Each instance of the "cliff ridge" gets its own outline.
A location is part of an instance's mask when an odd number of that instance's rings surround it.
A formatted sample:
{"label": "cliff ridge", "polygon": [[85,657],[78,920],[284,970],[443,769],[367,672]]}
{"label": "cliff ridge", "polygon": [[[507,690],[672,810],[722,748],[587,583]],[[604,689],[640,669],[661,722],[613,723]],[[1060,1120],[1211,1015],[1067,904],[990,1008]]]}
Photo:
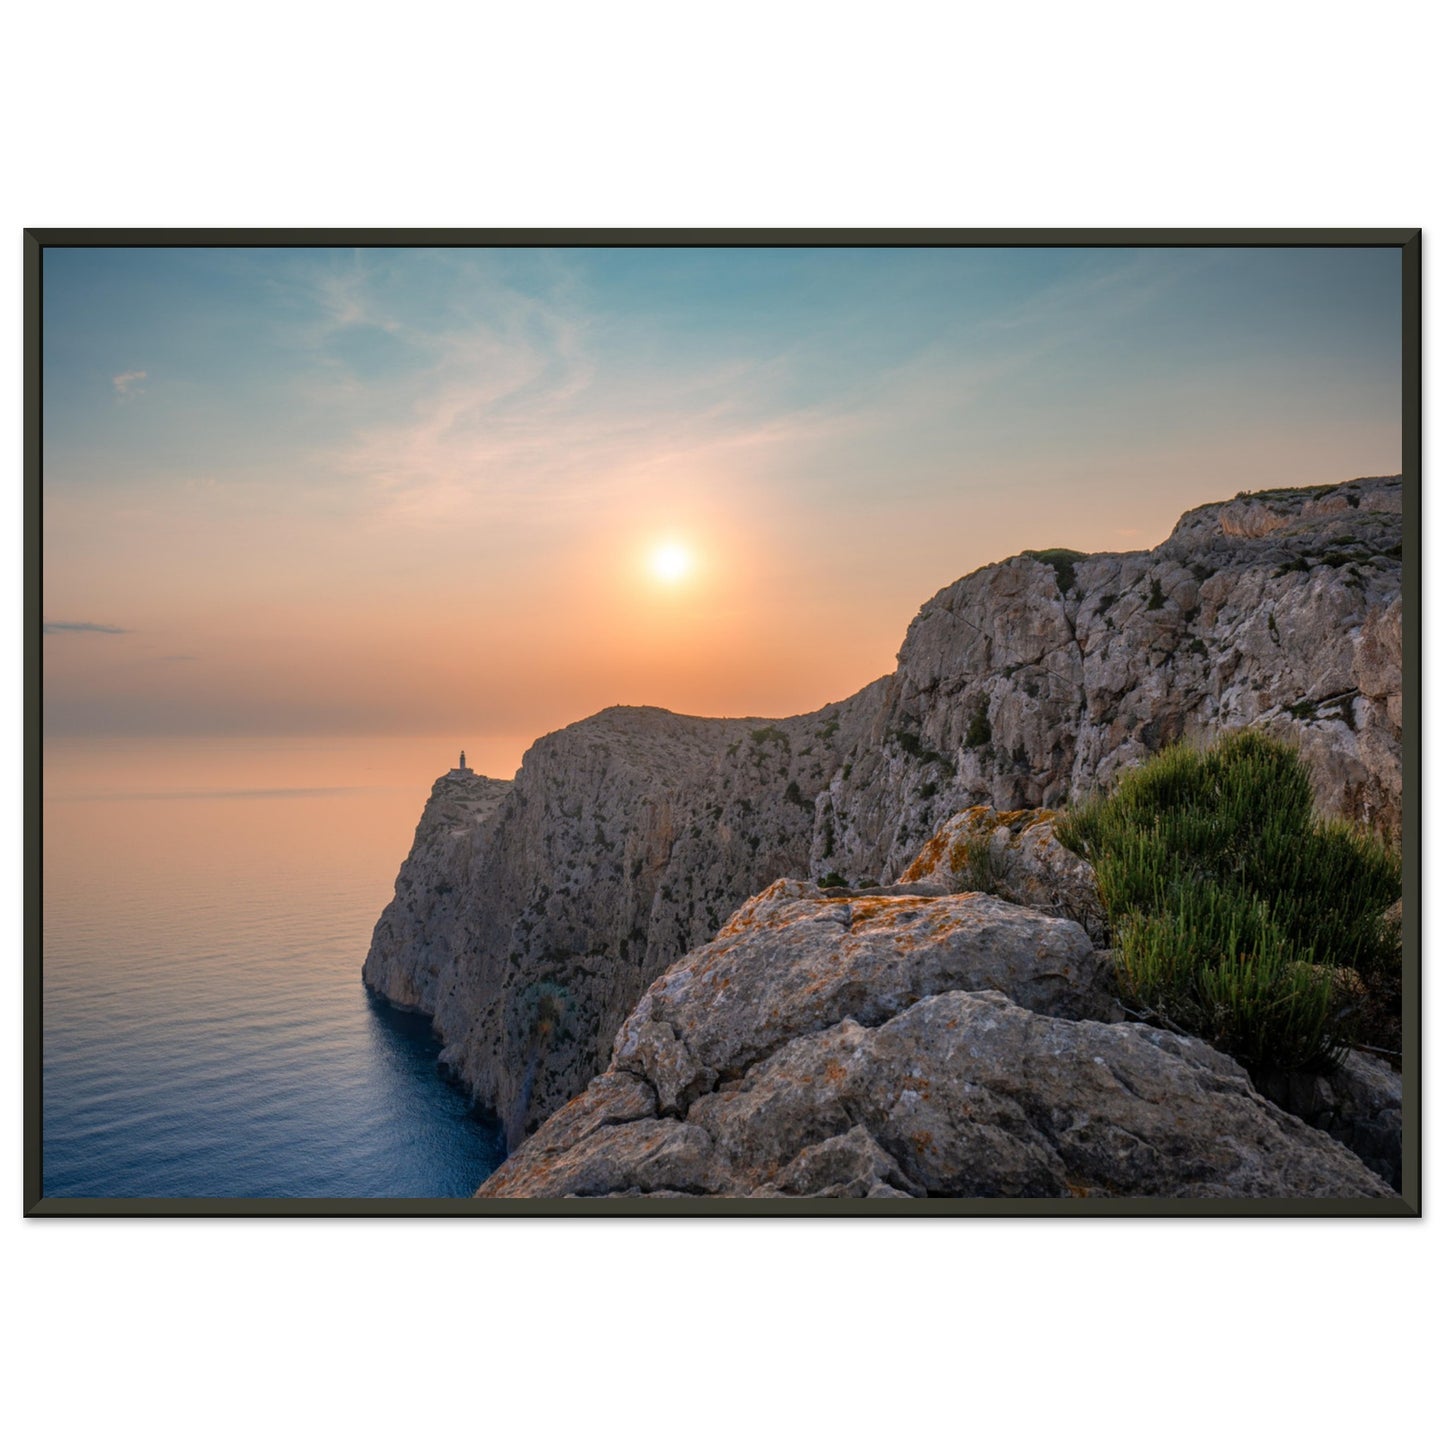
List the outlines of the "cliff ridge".
{"label": "cliff ridge", "polygon": [[1163,544],[1149,551],[1085,555],[1057,550],[1020,555],[975,571],[930,598],[907,630],[895,672],[842,701],[787,719],[701,719],[645,707],[615,707],[537,740],[514,781],[439,779],[364,965],[366,984],[399,1004],[428,1012],[444,1042],[443,1061],[505,1122],[511,1147],[609,1068],[611,1042],[649,987],[674,962],[713,939],[738,907],[780,878],[843,879],[853,891],[896,880],[943,821],[977,804],[1003,812],[1061,806],[1178,737],[1206,743],[1228,728],[1255,726],[1297,742],[1312,769],[1319,806],[1393,836],[1400,830],[1401,483],[1397,476],[1242,496],[1188,511]]}

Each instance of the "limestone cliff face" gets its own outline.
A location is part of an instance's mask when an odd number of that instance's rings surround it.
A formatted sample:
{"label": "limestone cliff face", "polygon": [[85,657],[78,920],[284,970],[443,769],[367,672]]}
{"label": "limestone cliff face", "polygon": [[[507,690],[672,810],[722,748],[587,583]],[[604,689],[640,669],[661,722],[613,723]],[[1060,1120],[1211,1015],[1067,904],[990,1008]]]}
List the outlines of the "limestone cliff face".
{"label": "limestone cliff face", "polygon": [[488,846],[500,806],[510,792],[513,784],[454,769],[437,780],[419,822],[411,850],[398,875],[395,894],[375,926],[372,945],[363,970],[364,981],[398,1006],[432,1014],[436,1005],[437,978],[445,971],[449,977],[464,950],[464,921],[486,871],[485,864],[474,877],[473,861],[490,857]]}
{"label": "limestone cliff face", "polygon": [[445,1043],[442,1059],[500,1116],[513,1143],[605,1066],[611,1038],[647,985],[683,952],[715,932],[742,899],[779,877],[806,869],[814,833],[814,804],[876,705],[874,688],[846,703],[782,722],[685,718],[658,709],[617,707],[539,740],[527,753],[515,782],[498,806],[477,822],[466,841],[451,837],[452,815],[440,811],[458,785],[440,781],[408,861],[374,937],[362,977],[386,997],[429,1011]]}
{"label": "limestone cliff face", "polygon": [[[514,784],[439,782],[365,965],[366,982],[397,1002],[429,1011],[445,1042],[444,1059],[504,1121],[513,1144],[605,1069],[615,1033],[650,983],[683,954],[712,938],[737,905],[778,878],[840,874],[855,886],[895,879],[944,819],[977,803],[1003,810],[1057,806],[1181,735],[1206,741],[1227,727],[1258,725],[1297,741],[1314,769],[1320,806],[1395,833],[1400,820],[1400,479],[1374,477],[1330,487],[1258,494],[1188,512],[1165,543],[1150,552],[1012,559],[974,572],[928,601],[908,631],[895,673],[818,712],[779,721],[685,719],[654,708],[613,708],[542,739],[528,752]],[[472,822],[451,810],[475,806]]]}
{"label": "limestone cliff face", "polygon": [[1266,493],[1196,509],[1153,551],[1042,561],[1025,556],[979,570],[942,591],[925,605],[908,631],[874,736],[829,787],[838,872],[893,877],[942,818],[981,801],[1001,810],[1060,805],[1180,736],[1205,742],[1230,727],[1259,726],[1298,742],[1314,772],[1319,805],[1397,834],[1400,822],[1400,479],[1377,477],[1325,488]]}

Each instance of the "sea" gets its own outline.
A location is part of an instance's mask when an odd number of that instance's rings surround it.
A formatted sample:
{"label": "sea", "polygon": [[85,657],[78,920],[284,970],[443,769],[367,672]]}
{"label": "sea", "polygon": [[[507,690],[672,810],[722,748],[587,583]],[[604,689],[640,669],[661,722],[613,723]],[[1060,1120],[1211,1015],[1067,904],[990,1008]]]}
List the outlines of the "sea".
{"label": "sea", "polygon": [[[501,1134],[438,1069],[439,1046],[425,1018],[393,1009],[365,990],[360,975],[374,922],[388,901],[433,780],[456,763],[456,739],[153,739],[57,738],[43,742],[43,1185],[46,1196],[102,1198],[437,1198],[469,1196],[504,1157]],[[511,740],[496,740],[497,755],[516,755]]]}

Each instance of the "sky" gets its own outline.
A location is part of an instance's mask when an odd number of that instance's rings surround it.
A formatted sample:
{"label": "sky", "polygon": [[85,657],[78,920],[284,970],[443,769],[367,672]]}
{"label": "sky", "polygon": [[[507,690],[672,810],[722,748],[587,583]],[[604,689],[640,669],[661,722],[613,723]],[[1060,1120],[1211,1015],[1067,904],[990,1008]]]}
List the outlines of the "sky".
{"label": "sky", "polygon": [[1161,542],[1182,510],[1247,489],[1324,483],[1400,470],[1400,258],[1390,249],[146,249],[46,248],[43,275],[43,568],[45,729],[52,736],[452,736],[511,760],[534,737],[618,702],[713,715],[790,715],[842,698],[891,669],[909,621],[931,594],[978,567],[1032,547],[1132,550]]}

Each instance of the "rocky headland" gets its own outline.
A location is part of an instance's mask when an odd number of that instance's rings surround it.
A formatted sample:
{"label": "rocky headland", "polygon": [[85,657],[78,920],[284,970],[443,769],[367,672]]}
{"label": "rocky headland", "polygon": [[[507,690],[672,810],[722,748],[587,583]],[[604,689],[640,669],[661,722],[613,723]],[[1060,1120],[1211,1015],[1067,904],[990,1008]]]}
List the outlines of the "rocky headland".
{"label": "rocky headland", "polygon": [[1106,961],[1078,924],[975,893],[947,896],[830,896],[814,886],[785,879],[746,904],[712,942],[689,954],[652,985],[617,1036],[610,1067],[536,1132],[481,1186],[481,1197],[1121,1197],[1387,1197],[1391,1189],[1350,1150],[1259,1095],[1241,1066],[1199,1041],[1117,1018]]}
{"label": "rocky headland", "polygon": [[[931,598],[912,622],[894,671],[843,701],[788,719],[691,719],[653,708],[616,707],[538,740],[510,784],[455,770],[437,781],[363,972],[383,996],[430,1015],[444,1042],[443,1061],[494,1111],[514,1148],[562,1109],[486,1186],[492,1192],[1365,1194],[1386,1186],[1339,1143],[1265,1101],[1236,1064],[1197,1042],[1119,1020],[1086,878],[1037,812],[1106,784],[1120,769],[1178,738],[1204,741],[1252,725],[1295,742],[1311,767],[1318,806],[1397,836],[1400,820],[1401,488],[1398,477],[1243,496],[1186,513],[1167,541],[1146,552],[1022,555],[974,572]],[[588,1175],[561,1143],[628,1126],[689,1169]],[[778,958],[797,955],[787,991],[749,1013],[738,984],[700,983],[698,958],[734,953],[784,988]],[[942,1152],[906,1144],[899,1079],[930,1078],[927,1133]],[[791,1099],[830,1130],[814,1138],[799,1121],[759,1135],[736,1112]],[[1214,1144],[1173,1148],[1144,1112]],[[960,837],[987,827],[962,876],[949,869]],[[1358,1133],[1370,1131],[1331,1093],[1323,1114]]]}

